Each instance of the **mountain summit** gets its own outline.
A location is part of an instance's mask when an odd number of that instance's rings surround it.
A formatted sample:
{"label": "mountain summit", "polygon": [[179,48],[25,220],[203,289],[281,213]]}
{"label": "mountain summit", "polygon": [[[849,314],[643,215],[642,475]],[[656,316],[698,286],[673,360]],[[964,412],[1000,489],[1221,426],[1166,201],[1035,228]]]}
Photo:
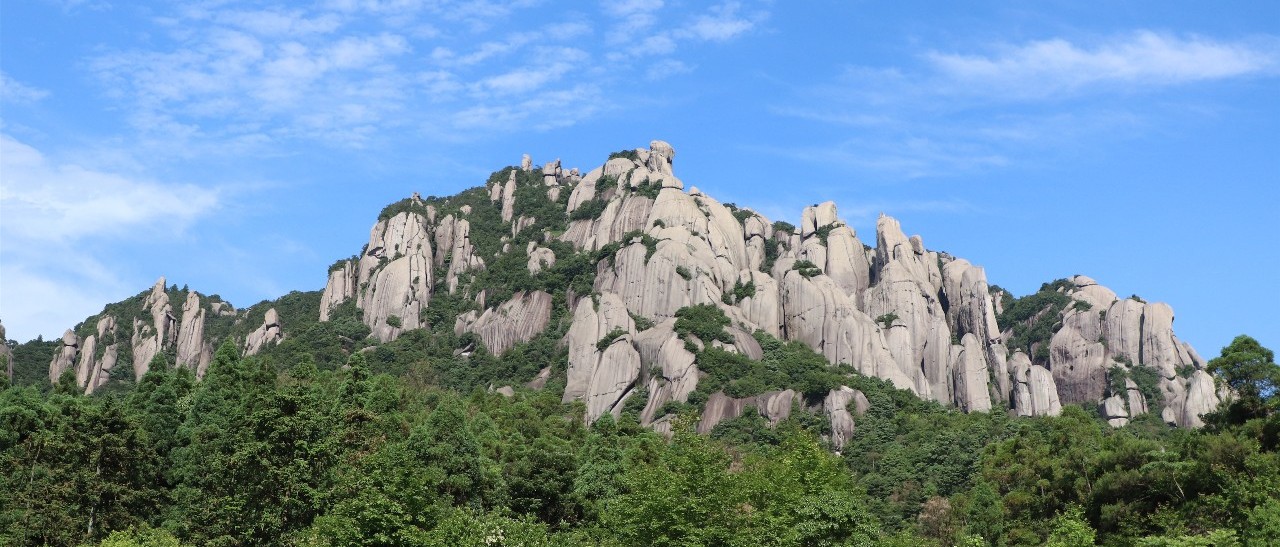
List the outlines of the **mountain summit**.
{"label": "mountain summit", "polygon": [[[585,174],[552,161],[537,169],[529,157],[492,175],[485,185],[444,198],[414,194],[383,209],[360,252],[331,266],[324,292],[296,293],[239,311],[219,298],[166,286],[162,277],[151,290],[108,308],[63,335],[49,366],[50,382],[72,373],[77,386],[90,393],[112,382],[141,378],[157,354],[202,375],[216,345],[231,339],[245,354],[310,359],[322,366],[338,366],[354,351],[392,367],[426,361],[444,381],[491,386],[521,382],[536,388],[563,389],[563,401],[583,401],[587,421],[630,410],[646,425],[667,431],[673,405],[699,407],[703,431],[752,407],[773,421],[784,419],[798,403],[831,419],[836,445],[852,431],[848,406],[865,409],[865,398],[840,380],[854,373],[883,380],[923,398],[971,412],[1008,410],[1019,415],[1057,415],[1065,404],[1091,404],[1115,427],[1142,413],[1156,412],[1169,424],[1196,428],[1221,399],[1201,357],[1173,334],[1170,306],[1122,297],[1082,275],[1045,284],[1039,292],[1017,299],[989,283],[984,269],[941,251],[928,250],[920,236],[906,236],[896,219],[883,215],[877,220],[874,249],[863,242],[830,201],[804,208],[800,227],[770,220],[750,209],[720,202],[683,182],[674,173],[675,148],[663,141],[653,141],[648,148],[618,152]],[[795,341],[826,360],[825,374],[758,373]]]}

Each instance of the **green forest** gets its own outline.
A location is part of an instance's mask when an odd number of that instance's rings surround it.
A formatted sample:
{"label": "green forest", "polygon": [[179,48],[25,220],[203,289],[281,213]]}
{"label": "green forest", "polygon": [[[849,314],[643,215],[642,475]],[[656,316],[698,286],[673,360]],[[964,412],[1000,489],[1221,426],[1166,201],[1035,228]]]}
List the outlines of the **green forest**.
{"label": "green forest", "polygon": [[[147,374],[130,388],[84,397],[67,375],[57,386],[7,385],[0,395],[0,545],[439,545],[444,546],[675,545],[1273,545],[1280,541],[1280,375],[1272,352],[1243,335],[1210,361],[1210,369],[1238,394],[1199,430],[1174,429],[1148,414],[1114,430],[1089,407],[1067,406],[1059,417],[1013,418],[1002,412],[964,414],[851,372],[847,378],[871,403],[841,454],[825,443],[822,415],[799,411],[773,428],[755,411],[720,424],[709,436],[692,433],[697,410],[677,405],[670,437],[639,427],[634,408],[585,426],[583,403],[561,404],[562,388],[518,389],[510,398],[473,381],[444,386],[427,358],[393,374],[379,371],[357,351],[340,367],[320,367],[308,356],[286,365],[258,356],[242,358],[233,344],[222,344],[202,382],[158,356]],[[822,360],[797,343],[774,348],[783,362]],[[711,373],[727,383],[736,379],[729,361]]]}

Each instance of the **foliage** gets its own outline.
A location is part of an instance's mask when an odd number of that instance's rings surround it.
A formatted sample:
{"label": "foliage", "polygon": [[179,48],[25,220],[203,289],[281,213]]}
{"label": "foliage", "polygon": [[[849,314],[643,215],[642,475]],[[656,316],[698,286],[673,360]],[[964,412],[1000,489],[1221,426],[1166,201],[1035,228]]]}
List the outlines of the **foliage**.
{"label": "foliage", "polygon": [[638,162],[640,160],[638,152],[634,149],[628,149],[610,153],[607,159],[610,160],[617,158],[623,158]]}
{"label": "foliage", "polygon": [[717,306],[710,304],[700,304],[681,308],[675,313],[676,321],[674,327],[675,331],[683,336],[693,335],[707,344],[716,340],[729,344],[733,343],[733,337],[723,329],[731,323],[729,319]]}
{"label": "foliage", "polygon": [[806,260],[799,260],[793,264],[792,269],[798,271],[803,276],[807,278],[814,277],[823,273],[820,268],[810,261]]}
{"label": "foliage", "polygon": [[1006,345],[1011,350],[1020,349],[1030,355],[1036,364],[1048,365],[1048,350],[1049,342],[1060,321],[1063,311],[1073,300],[1064,293],[1072,285],[1067,279],[1060,279],[1053,282],[1043,284],[1038,292],[1012,301],[997,318],[998,327],[1003,331],[1012,329],[1012,335]]}

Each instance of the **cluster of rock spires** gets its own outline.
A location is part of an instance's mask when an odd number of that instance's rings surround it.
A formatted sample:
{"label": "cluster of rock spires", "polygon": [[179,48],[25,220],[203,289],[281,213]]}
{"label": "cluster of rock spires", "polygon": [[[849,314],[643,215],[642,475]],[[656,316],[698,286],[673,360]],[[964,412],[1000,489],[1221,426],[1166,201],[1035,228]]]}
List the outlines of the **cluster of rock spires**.
{"label": "cluster of rock spires", "polygon": [[[497,256],[482,256],[473,241],[469,205],[445,214],[415,193],[406,207],[376,223],[361,254],[330,269],[318,315],[323,322],[342,304],[353,301],[375,338],[388,343],[408,330],[426,327],[426,312],[437,289],[470,298],[482,308],[453,318],[455,333],[475,333],[490,353],[499,354],[544,332],[550,321],[553,295],[542,291],[520,292],[507,301],[486,308],[484,292],[470,293],[470,276],[504,253],[525,252],[529,274],[537,275],[556,264],[552,241],[568,243],[577,251],[598,251],[614,245],[618,251],[598,262],[591,294],[568,294],[572,322],[563,341],[569,352],[564,401],[583,400],[589,420],[620,412],[630,396],[649,394],[640,420],[659,430],[670,427],[658,412],[668,401],[685,401],[700,382],[695,355],[674,328],[676,311],[687,306],[710,303],[730,317],[733,343],[709,342],[758,360],[762,353],[753,331],[804,343],[834,364],[844,364],[919,395],[968,412],[1006,410],[1022,416],[1057,415],[1064,404],[1094,403],[1114,426],[1156,408],[1167,423],[1196,428],[1222,397],[1195,351],[1173,335],[1171,308],[1122,298],[1086,277],[1076,276],[1064,294],[1087,305],[1068,306],[1050,343],[1048,362],[1035,363],[1026,353],[1006,347],[1012,333],[997,326],[1000,301],[991,291],[983,268],[947,254],[928,250],[919,236],[908,237],[895,219],[882,215],[877,222],[874,248],[865,245],[830,202],[805,207],[799,227],[774,222],[753,211],[726,205],[682,182],[673,172],[674,148],[658,140],[647,148],[615,156],[586,174],[551,161],[541,169],[541,187],[570,220],[563,233],[544,232],[522,249],[508,243],[537,220],[519,214],[517,172],[536,174],[527,154],[506,180],[491,181],[486,194],[510,229]],[[220,312],[190,293],[178,321],[160,280],[146,301],[149,321],[136,320],[132,341],[114,341],[115,317],[100,318],[96,333],[83,339],[69,331],[49,370],[51,380],[75,365],[77,381],[91,393],[116,366],[117,344],[131,344],[134,374],[141,377],[151,356],[176,344],[177,362],[203,373],[212,347],[202,334],[205,315]],[[830,418],[837,447],[852,433],[853,413],[866,410],[866,397],[843,386],[814,402],[788,389],[739,400],[714,393],[706,403],[699,430],[705,430],[752,407],[772,421],[784,419],[796,405],[808,404]],[[1148,367],[1158,372],[1162,401],[1148,401],[1131,379],[1123,393],[1111,393],[1114,368]],[[243,348],[251,353],[283,337],[284,327],[272,309],[260,329],[245,338]],[[580,219],[574,212],[590,205],[601,212]],[[635,317],[653,324],[641,330]]]}
{"label": "cluster of rock spires", "polygon": [[[49,366],[49,380],[56,384],[66,371],[74,369],[75,383],[89,395],[109,381],[113,371],[121,362],[121,355],[126,356],[135,381],[146,374],[154,358],[163,353],[171,353],[173,365],[190,369],[201,379],[211,361],[216,340],[206,334],[206,320],[208,316],[243,316],[248,312],[239,312],[227,302],[204,299],[195,291],[187,291],[179,316],[175,316],[164,276],[160,277],[141,302],[141,313],[134,317],[122,317],[106,312],[99,314],[93,327],[87,335],[68,329],[61,338],[61,344]],[[264,325],[247,337],[242,347],[246,355],[256,354],[268,343],[278,343],[283,337],[275,309],[269,309]],[[121,320],[131,322],[131,337],[126,340],[122,338]]]}

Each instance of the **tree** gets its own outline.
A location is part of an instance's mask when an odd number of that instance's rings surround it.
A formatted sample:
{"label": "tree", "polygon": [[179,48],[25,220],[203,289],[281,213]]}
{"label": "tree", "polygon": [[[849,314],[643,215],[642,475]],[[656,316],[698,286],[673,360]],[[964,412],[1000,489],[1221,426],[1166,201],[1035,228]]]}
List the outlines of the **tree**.
{"label": "tree", "polygon": [[1274,353],[1261,345],[1258,341],[1246,335],[1240,335],[1224,348],[1220,356],[1209,361],[1207,369],[1217,375],[1236,393],[1236,397],[1226,409],[1221,410],[1219,419],[1232,423],[1241,423],[1253,418],[1265,417],[1276,410],[1276,402],[1280,400],[1280,367],[1275,362]]}

